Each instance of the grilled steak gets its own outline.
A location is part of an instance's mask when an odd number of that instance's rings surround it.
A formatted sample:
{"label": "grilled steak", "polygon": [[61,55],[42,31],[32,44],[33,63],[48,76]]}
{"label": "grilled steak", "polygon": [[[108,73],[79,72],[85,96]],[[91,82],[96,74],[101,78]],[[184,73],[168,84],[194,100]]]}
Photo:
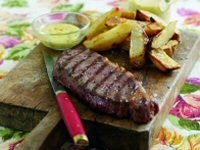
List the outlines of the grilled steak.
{"label": "grilled steak", "polygon": [[150,98],[143,87],[142,87],[141,83],[136,80],[132,74],[116,64],[114,64],[105,57],[95,52],[88,50],[82,50],[81,48],[77,48],[70,51],[66,51],[61,54],[58,59],[55,65],[54,70],[54,78],[60,82],[63,85],[70,89],[91,106],[91,107],[106,113],[114,115],[120,117],[131,117],[135,122],[140,123],[145,123],[151,120],[153,116],[157,113],[157,106]]}

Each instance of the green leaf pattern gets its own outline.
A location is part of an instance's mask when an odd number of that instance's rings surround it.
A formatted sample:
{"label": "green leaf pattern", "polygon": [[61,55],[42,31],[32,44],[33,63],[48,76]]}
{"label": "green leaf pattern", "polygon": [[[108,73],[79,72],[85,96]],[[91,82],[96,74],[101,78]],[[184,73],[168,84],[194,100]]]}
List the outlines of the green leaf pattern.
{"label": "green leaf pattern", "polygon": [[29,54],[31,50],[32,51],[34,49],[35,45],[33,43],[27,42],[25,43],[19,44],[12,48],[11,51],[6,58],[8,60],[19,60],[23,58]]}
{"label": "green leaf pattern", "polygon": [[76,5],[68,4],[64,4],[56,6],[52,9],[52,12],[69,11],[72,12],[80,12],[84,5],[81,3],[79,4],[74,4]]}
{"label": "green leaf pattern", "polygon": [[3,7],[7,7],[11,8],[16,7],[26,7],[28,4],[27,0],[4,0],[4,2],[2,4]]}
{"label": "green leaf pattern", "polygon": [[13,22],[9,22],[8,25],[8,30],[6,34],[6,35],[15,36],[20,38],[24,35],[25,31],[26,28],[27,30],[28,26],[29,28],[31,24],[28,22],[23,22],[15,21],[11,21]]}
{"label": "green leaf pattern", "polygon": [[8,128],[3,128],[1,129],[0,130],[0,136],[2,139],[2,141],[6,141],[10,139],[16,139],[17,140],[23,138],[27,133],[28,132],[20,131]]}
{"label": "green leaf pattern", "polygon": [[198,122],[192,121],[188,119],[182,119],[177,117],[173,115],[168,115],[168,119],[172,122],[171,123],[177,127],[188,130],[200,130],[200,124]]}
{"label": "green leaf pattern", "polygon": [[189,94],[194,92],[200,90],[200,86],[185,82],[185,83],[180,92],[182,94]]}

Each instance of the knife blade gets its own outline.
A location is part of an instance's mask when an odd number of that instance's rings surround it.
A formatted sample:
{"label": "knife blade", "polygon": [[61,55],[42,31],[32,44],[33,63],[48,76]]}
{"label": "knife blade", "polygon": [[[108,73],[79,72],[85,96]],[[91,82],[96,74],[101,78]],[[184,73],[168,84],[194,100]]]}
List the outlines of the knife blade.
{"label": "knife blade", "polygon": [[46,67],[48,76],[53,89],[56,96],[57,102],[59,106],[61,111],[62,117],[69,132],[75,144],[86,145],[86,146],[89,145],[89,141],[84,128],[82,122],[76,109],[71,98],[67,93],[64,87],[53,78],[53,67],[55,63],[54,57],[49,53],[44,51],[43,50],[43,54]]}

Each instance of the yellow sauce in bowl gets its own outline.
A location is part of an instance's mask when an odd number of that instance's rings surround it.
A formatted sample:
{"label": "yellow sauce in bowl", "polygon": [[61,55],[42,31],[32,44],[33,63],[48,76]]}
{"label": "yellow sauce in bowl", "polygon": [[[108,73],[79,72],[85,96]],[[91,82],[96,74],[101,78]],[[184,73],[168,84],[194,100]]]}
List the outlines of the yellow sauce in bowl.
{"label": "yellow sauce in bowl", "polygon": [[81,42],[82,38],[80,38],[80,28],[72,24],[64,23],[60,22],[62,23],[53,23],[42,27],[40,31],[44,35],[41,37],[41,41],[45,46],[50,47],[57,50],[63,50],[67,48],[70,48],[74,46],[79,44]]}

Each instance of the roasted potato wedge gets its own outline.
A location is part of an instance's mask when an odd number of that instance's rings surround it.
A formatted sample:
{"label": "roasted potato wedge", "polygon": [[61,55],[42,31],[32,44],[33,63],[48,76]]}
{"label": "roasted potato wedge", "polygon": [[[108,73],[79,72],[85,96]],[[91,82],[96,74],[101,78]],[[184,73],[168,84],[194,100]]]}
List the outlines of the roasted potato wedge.
{"label": "roasted potato wedge", "polygon": [[122,10],[121,9],[122,13],[121,17],[123,18],[130,19],[134,20],[136,15],[136,12],[134,11]]}
{"label": "roasted potato wedge", "polygon": [[176,30],[172,38],[172,40],[174,40],[178,41],[179,44],[181,40],[181,37],[179,31]]}
{"label": "roasted potato wedge", "polygon": [[104,14],[99,17],[98,18],[91,26],[88,32],[87,33],[87,38],[91,38],[107,30],[106,21],[116,16],[121,16],[122,13],[121,12],[118,8],[114,8],[116,9],[113,9],[110,11]]}
{"label": "roasted potato wedge", "polygon": [[120,45],[120,46],[122,50],[129,51],[130,49],[130,36],[128,36]]}
{"label": "roasted potato wedge", "polygon": [[87,39],[83,44],[88,48],[97,51],[102,51],[111,49],[117,45],[118,44],[122,42],[127,38],[130,33],[133,26],[132,22],[128,21],[126,22],[121,24],[107,31],[100,34],[99,34],[91,39]]}
{"label": "roasted potato wedge", "polygon": [[[148,36],[149,37],[155,36],[156,35],[164,29],[164,28],[165,27],[160,24],[156,22],[151,23],[151,22],[138,21],[134,21],[132,22],[137,22],[144,30]],[[125,21],[127,19],[121,18],[116,18],[116,20],[113,19],[112,21],[112,19],[108,20],[107,25],[110,26],[116,26],[117,24],[121,24],[120,23]]]}
{"label": "roasted potato wedge", "polygon": [[107,19],[106,26],[108,26],[110,28],[114,27],[118,25],[127,21],[137,22],[142,28],[145,28],[147,26],[147,22],[134,20],[129,19],[120,17],[114,17],[112,18],[108,20]]}
{"label": "roasted potato wedge", "polygon": [[111,28],[127,21],[128,20],[135,22],[137,22],[143,29],[144,27],[144,29],[148,36],[153,36],[157,34],[162,30],[164,29],[164,26],[156,22],[148,22],[140,21],[132,20],[120,17],[114,17],[112,18],[108,20],[107,19],[106,26],[109,26],[107,27]]}
{"label": "roasted potato wedge", "polygon": [[164,51],[160,50],[153,50],[155,49],[151,50],[149,53],[149,56],[151,60],[157,68],[164,72],[177,69],[181,67],[180,65],[165,53]]}
{"label": "roasted potato wedge", "polygon": [[[152,23],[150,22],[146,23],[148,22],[137,21],[137,22],[144,30],[148,36],[149,37],[150,37],[157,34],[158,33],[163,29],[163,26],[159,24],[155,23],[157,22]],[[125,38],[125,41],[121,43],[121,48],[124,50],[129,51],[130,47],[130,38],[129,36],[126,40]]]}
{"label": "roasted potato wedge", "polygon": [[[150,37],[157,34],[159,32],[164,28],[162,25],[155,23],[157,22],[152,23],[150,22],[136,21],[144,30],[148,36],[149,37]],[[123,41],[120,46],[121,46],[122,49],[128,51],[130,50],[130,37],[129,37]],[[119,23],[119,21],[114,22],[117,23]],[[111,22],[107,24],[111,25],[111,23]],[[112,24],[113,25],[114,25],[114,23]]]}
{"label": "roasted potato wedge", "polygon": [[158,16],[148,11],[141,10],[137,10],[136,12],[136,16],[135,19],[140,21],[155,22],[156,22],[162,25],[162,26],[166,26],[166,22]]}
{"label": "roasted potato wedge", "polygon": [[126,22],[127,20],[128,22],[128,19],[120,17],[116,17],[118,16],[114,17],[106,21],[106,26],[110,28],[114,27],[118,25]]}
{"label": "roasted potato wedge", "polygon": [[152,22],[150,22],[146,23],[146,26],[144,28],[144,29],[146,33],[149,37],[152,36],[156,35],[164,29],[164,26],[156,22],[150,23]]}
{"label": "roasted potato wedge", "polygon": [[135,20],[133,21],[137,22],[144,30],[147,25],[147,22],[143,21],[139,21]]}
{"label": "roasted potato wedge", "polygon": [[173,55],[177,48],[179,43],[177,40],[170,40],[167,44],[161,47],[160,50],[164,50],[165,51],[167,55],[171,57]]}
{"label": "roasted potato wedge", "polygon": [[174,22],[171,22],[167,25],[165,29],[164,29],[158,34],[154,37],[151,45],[152,48],[157,49],[165,45],[173,36],[175,32],[176,26],[176,21],[172,21]]}
{"label": "roasted potato wedge", "polygon": [[145,31],[148,36],[153,36],[157,34],[164,29],[164,26],[162,24],[155,22],[140,21],[136,21],[140,26],[141,24],[142,29],[143,27]]}
{"label": "roasted potato wedge", "polygon": [[146,45],[148,42],[148,38],[142,27],[137,23],[136,22],[132,22],[133,26],[132,33],[131,31],[130,44],[130,48],[129,52],[130,62],[133,66],[133,67],[138,68],[140,68],[145,64],[146,60],[145,56],[146,52]]}

